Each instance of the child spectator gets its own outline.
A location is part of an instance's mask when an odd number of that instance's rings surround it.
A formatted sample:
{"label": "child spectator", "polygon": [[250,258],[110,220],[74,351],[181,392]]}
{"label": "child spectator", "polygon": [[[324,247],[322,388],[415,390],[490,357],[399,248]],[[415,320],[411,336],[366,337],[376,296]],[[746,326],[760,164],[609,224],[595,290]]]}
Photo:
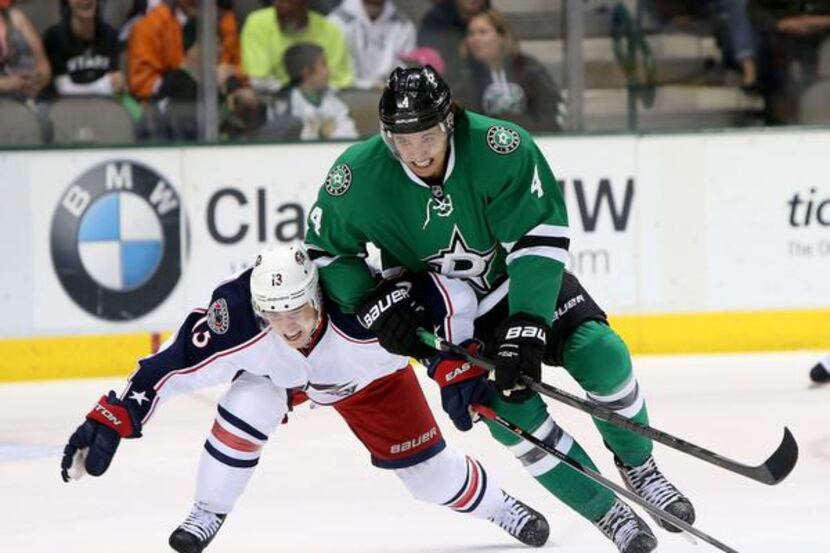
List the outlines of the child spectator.
{"label": "child spectator", "polygon": [[354,121],[350,116],[348,107],[329,86],[330,73],[324,51],[319,45],[312,43],[300,43],[286,49],[284,64],[291,82],[277,94],[277,100],[272,108],[272,121],[277,117],[291,116],[303,122],[299,137],[304,140],[357,138],[358,134]]}
{"label": "child spectator", "polygon": [[558,131],[564,126],[564,105],[558,86],[543,65],[533,57],[521,52],[517,41],[504,16],[498,11],[492,9],[473,16],[469,21],[467,38],[465,43],[466,57],[460,86],[456,96],[460,102],[474,111],[513,121],[532,131]]}
{"label": "child spectator", "polygon": [[98,0],[61,0],[61,21],[45,31],[43,41],[52,69],[52,80],[49,92],[49,96],[88,95],[97,95],[108,96],[120,93],[124,86],[124,78],[118,67],[119,59],[119,45],[117,31],[100,19]]}
{"label": "child spectator", "polygon": [[15,98],[21,100],[33,100],[49,82],[51,78],[51,70],[40,39],[34,27],[24,13],[12,7],[12,0],[0,0],[0,96]]}
{"label": "child spectator", "polygon": [[340,6],[329,15],[329,20],[337,24],[345,35],[354,65],[355,87],[363,89],[382,88],[388,76],[394,68],[398,66],[398,56],[415,48],[415,27],[411,20],[399,11],[391,0],[344,0]]}
{"label": "child spectator", "polygon": [[341,30],[322,15],[309,10],[309,0],[274,0],[272,6],[257,10],[249,14],[244,24],[241,37],[243,69],[257,91],[275,92],[290,81],[284,62],[284,54],[292,45],[300,43],[316,43],[323,49],[328,65],[331,69],[331,86],[337,89],[353,85],[354,78],[347,44]]}

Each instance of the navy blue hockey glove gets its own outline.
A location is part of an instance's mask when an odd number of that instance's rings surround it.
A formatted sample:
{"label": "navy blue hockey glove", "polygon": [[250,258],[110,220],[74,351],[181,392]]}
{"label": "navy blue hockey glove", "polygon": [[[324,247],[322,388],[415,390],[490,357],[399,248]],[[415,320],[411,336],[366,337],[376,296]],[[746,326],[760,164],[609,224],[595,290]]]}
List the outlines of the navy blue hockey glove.
{"label": "navy blue hockey glove", "polygon": [[[443,409],[449,416],[457,428],[462,431],[471,430],[473,423],[470,406],[476,404],[488,405],[496,393],[487,381],[487,373],[485,369],[449,354],[440,354],[430,362],[428,374],[439,384]],[[473,354],[477,354],[480,346],[476,341],[468,341],[461,344]]]}
{"label": "navy blue hockey glove", "polygon": [[507,317],[497,331],[498,343],[495,355],[495,380],[496,386],[504,395],[507,400],[522,402],[528,397],[528,391],[519,381],[519,375],[525,375],[536,381],[541,381],[541,367],[546,348],[546,331],[547,327],[543,318],[523,313],[517,313]]}
{"label": "navy blue hockey glove", "polygon": [[411,292],[412,281],[404,277],[398,277],[381,283],[357,310],[358,319],[363,326],[377,335],[380,345],[389,352],[421,359],[430,357],[436,353],[435,349],[423,343],[416,334],[419,328],[429,327],[424,310],[414,299]]}
{"label": "navy blue hockey glove", "polygon": [[65,447],[61,464],[61,475],[64,482],[79,478],[87,473],[96,476],[102,475],[108,468],[122,438],[136,438],[141,436],[141,423],[128,410],[122,401],[118,399],[114,391],[110,391],[107,396],[102,396],[85,420],[70,437]]}

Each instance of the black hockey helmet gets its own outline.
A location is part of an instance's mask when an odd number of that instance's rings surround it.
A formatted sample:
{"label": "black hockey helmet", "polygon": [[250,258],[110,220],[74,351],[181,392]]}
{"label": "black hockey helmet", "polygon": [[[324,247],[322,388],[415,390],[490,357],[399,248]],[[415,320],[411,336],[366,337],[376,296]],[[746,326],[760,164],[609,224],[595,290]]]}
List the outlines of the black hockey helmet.
{"label": "black hockey helmet", "polygon": [[418,132],[443,123],[448,134],[453,128],[452,99],[450,88],[434,68],[429,65],[424,67],[406,68],[396,68],[390,75],[379,102],[379,116],[382,133],[386,137],[390,134],[405,134]]}

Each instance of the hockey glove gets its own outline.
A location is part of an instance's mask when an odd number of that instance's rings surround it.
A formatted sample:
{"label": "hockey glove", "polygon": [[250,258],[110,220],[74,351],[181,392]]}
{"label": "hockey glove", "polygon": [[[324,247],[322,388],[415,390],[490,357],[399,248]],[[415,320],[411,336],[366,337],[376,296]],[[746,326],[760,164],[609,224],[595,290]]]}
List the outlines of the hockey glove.
{"label": "hockey glove", "polygon": [[539,317],[522,313],[517,313],[508,317],[498,329],[497,334],[499,340],[495,356],[495,377],[496,387],[505,394],[505,399],[521,402],[527,397],[527,393],[515,393],[513,392],[527,389],[519,381],[519,375],[525,375],[536,381],[541,380],[541,366],[546,348],[546,328],[545,321]]}
{"label": "hockey glove", "polygon": [[[448,354],[440,354],[430,362],[428,374],[439,384],[443,409],[449,416],[457,428],[462,431],[471,430],[473,423],[470,406],[474,404],[488,404],[495,394],[487,379],[487,371],[480,367]],[[461,344],[471,352],[477,354],[480,345],[472,340]]]}
{"label": "hockey glove", "polygon": [[70,437],[65,447],[61,464],[61,475],[64,482],[80,478],[85,472],[98,477],[107,470],[119,444],[121,438],[136,438],[141,436],[141,423],[128,410],[122,401],[118,399],[114,391],[110,391],[107,396],[102,396],[91,412],[87,415],[86,420]]}
{"label": "hockey glove", "polygon": [[377,335],[380,345],[390,352],[422,359],[430,357],[436,353],[435,349],[423,343],[417,336],[417,329],[428,326],[424,310],[413,298],[411,292],[412,282],[404,277],[399,277],[381,283],[357,310],[357,315],[362,325]]}

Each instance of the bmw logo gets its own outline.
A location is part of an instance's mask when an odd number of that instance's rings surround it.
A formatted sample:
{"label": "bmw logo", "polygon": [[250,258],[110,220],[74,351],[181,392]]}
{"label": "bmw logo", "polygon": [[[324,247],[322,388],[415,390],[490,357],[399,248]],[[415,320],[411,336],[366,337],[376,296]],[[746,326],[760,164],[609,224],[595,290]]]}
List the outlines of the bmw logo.
{"label": "bmw logo", "polygon": [[88,170],[69,186],[62,196],[52,219],[51,234],[51,251],[54,268],[63,288],[76,304],[91,315],[105,320],[122,321],[135,319],[153,310],[166,299],[175,287],[181,275],[181,232],[182,215],[178,193],[166,179],[147,166],[134,161],[116,160],[100,164]]}

